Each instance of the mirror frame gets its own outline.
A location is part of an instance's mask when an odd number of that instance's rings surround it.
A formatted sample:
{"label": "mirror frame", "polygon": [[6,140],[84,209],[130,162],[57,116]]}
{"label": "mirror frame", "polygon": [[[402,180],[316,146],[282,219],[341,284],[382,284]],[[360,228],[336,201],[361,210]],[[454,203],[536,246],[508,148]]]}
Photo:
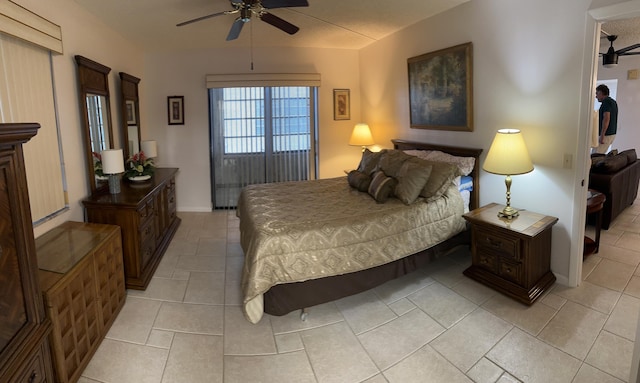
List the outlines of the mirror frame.
{"label": "mirror frame", "polygon": [[141,147],[141,130],[140,123],[139,102],[138,85],[141,79],[123,72],[118,72],[121,80],[121,108],[122,112],[121,115],[123,131],[123,146],[122,144],[125,160],[136,153],[129,153],[129,128],[127,114],[127,107],[126,105],[127,101],[134,101],[134,110],[137,128],[137,138],[139,151]]}
{"label": "mirror frame", "polygon": [[92,194],[101,189],[107,188],[106,181],[99,185],[95,177],[93,157],[91,147],[91,138],[86,98],[88,94],[93,94],[105,97],[106,109],[107,132],[109,139],[109,149],[113,149],[114,145],[113,138],[113,127],[111,119],[110,98],[108,79],[108,75],[112,69],[82,56],[76,54],[75,59],[78,71],[79,98],[81,117],[84,127],[83,131],[84,133],[85,154],[87,163],[87,178],[90,188]]}

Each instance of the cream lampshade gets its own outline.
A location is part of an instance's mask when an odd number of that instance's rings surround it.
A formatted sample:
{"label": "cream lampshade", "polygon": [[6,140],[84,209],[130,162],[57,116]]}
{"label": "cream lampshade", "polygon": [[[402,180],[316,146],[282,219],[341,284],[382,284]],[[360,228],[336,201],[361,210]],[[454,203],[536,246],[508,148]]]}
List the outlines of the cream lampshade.
{"label": "cream lampshade", "polygon": [[502,211],[498,213],[498,216],[510,219],[518,216],[518,211],[510,206],[510,196],[511,176],[528,173],[534,169],[521,132],[517,129],[500,129],[497,133],[493,141],[483,165],[483,169],[490,173],[501,175],[506,175],[505,182],[507,190],[506,195],[507,202],[505,207]]}
{"label": "cream lampshade", "polygon": [[109,149],[101,152],[103,173],[108,175],[109,190],[111,194],[116,194],[120,193],[120,178],[119,174],[124,172],[124,164],[123,149]]}
{"label": "cream lampshade", "polygon": [[141,149],[144,153],[147,159],[148,158],[153,158],[157,157],[157,142],[154,140],[145,140],[141,142]]}
{"label": "cream lampshade", "polygon": [[366,148],[366,146],[375,144],[368,124],[364,123],[359,123],[355,125],[353,131],[349,141],[349,145],[356,146],[361,146],[363,153]]}

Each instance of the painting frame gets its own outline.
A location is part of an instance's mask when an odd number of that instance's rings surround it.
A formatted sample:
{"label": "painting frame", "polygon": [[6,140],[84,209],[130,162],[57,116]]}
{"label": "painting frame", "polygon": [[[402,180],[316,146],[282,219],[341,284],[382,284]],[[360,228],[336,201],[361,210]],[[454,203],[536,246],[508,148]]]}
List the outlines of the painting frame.
{"label": "painting frame", "polygon": [[137,119],[135,105],[135,101],[133,100],[125,100],[125,110],[126,122],[128,126],[136,126],[137,124]]}
{"label": "painting frame", "polygon": [[333,89],[334,118],[334,120],[350,120],[350,89]]}
{"label": "painting frame", "polygon": [[168,125],[185,125],[184,106],[184,96],[167,96],[168,120]]}
{"label": "painting frame", "polygon": [[469,42],[407,59],[407,64],[409,87],[410,128],[454,131],[474,131],[473,116],[473,44]]}

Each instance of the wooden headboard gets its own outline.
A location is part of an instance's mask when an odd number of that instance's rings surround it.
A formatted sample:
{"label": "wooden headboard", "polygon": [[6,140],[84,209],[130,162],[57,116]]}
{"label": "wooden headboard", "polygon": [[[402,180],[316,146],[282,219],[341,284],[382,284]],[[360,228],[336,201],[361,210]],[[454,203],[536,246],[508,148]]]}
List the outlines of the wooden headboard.
{"label": "wooden headboard", "polygon": [[479,167],[480,161],[479,157],[483,150],[483,149],[459,147],[442,145],[397,139],[391,139],[395,149],[404,150],[438,150],[455,156],[466,157],[475,157],[475,162],[474,167],[470,175],[473,179],[473,189],[470,195],[470,211],[479,207],[479,192],[480,194],[479,180],[480,172]]}

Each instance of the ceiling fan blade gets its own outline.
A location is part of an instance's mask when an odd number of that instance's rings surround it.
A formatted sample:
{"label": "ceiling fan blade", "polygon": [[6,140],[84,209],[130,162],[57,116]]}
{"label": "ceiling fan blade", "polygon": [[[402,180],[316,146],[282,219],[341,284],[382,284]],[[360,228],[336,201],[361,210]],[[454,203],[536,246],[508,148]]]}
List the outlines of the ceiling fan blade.
{"label": "ceiling fan blade", "polygon": [[264,8],[269,9],[288,7],[308,7],[309,5],[307,0],[262,0],[261,3]]}
{"label": "ceiling fan blade", "polygon": [[218,12],[216,13],[215,13],[203,16],[180,23],[175,26],[179,27],[182,26],[196,22],[210,18],[226,14],[228,12]]}
{"label": "ceiling fan blade", "polygon": [[621,49],[615,52],[619,55],[624,54],[629,54],[625,52],[639,48],[640,48],[640,44],[635,44]]}
{"label": "ceiling fan blade", "polygon": [[230,30],[227,36],[226,41],[236,40],[239,36],[245,23],[240,17],[236,19],[232,25]]}
{"label": "ceiling fan blade", "polygon": [[270,13],[266,12],[260,15],[261,20],[291,35],[292,35],[299,31],[299,27],[296,26]]}
{"label": "ceiling fan blade", "polygon": [[640,52],[628,52],[620,54],[621,55],[640,55]]}

